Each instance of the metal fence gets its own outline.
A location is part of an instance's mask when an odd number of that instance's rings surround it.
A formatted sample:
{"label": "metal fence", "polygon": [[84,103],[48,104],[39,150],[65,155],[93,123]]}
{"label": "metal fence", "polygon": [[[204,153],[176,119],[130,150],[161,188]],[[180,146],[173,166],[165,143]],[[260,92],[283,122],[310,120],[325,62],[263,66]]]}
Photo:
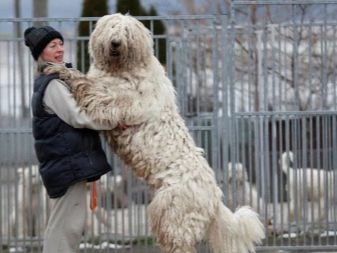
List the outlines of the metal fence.
{"label": "metal fence", "polygon": [[[138,17],[153,31],[156,53],[164,65],[170,78],[176,87],[180,109],[197,144],[205,149],[207,158],[213,169],[224,192],[224,201],[233,210],[240,205],[248,204],[258,211],[266,227],[267,237],[257,250],[266,251],[278,249],[291,250],[337,250],[336,172],[337,162],[337,86],[336,55],[337,21],[334,14],[337,9],[337,1],[233,1],[229,14],[216,15],[153,17]],[[34,73],[32,60],[27,48],[23,46],[22,30],[38,22],[45,22],[61,31],[65,38],[66,55],[80,70],[84,70],[89,60],[86,56],[86,44],[89,36],[78,36],[77,31],[80,22],[86,22],[90,33],[97,18],[49,19],[0,19],[0,187],[0,245],[0,252],[20,251],[37,252],[41,247],[44,228],[49,214],[50,203],[38,177],[37,164],[33,148],[30,120],[30,101]],[[146,205],[152,198],[147,189],[106,147],[109,160],[115,170],[101,179],[99,208],[95,214],[89,213],[86,230],[83,236],[82,251],[158,252],[147,224]],[[158,33],[157,28],[158,23],[164,24],[166,30]],[[201,245],[198,252],[206,252],[208,248]]]}

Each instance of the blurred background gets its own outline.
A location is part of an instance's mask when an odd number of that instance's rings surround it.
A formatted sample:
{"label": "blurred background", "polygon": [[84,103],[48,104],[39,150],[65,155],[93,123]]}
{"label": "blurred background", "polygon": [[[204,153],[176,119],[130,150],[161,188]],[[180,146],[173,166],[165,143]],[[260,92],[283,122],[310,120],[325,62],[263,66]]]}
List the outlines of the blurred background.
{"label": "blurred background", "polygon": [[[0,16],[1,18],[14,17],[44,17],[42,16],[51,17],[81,17],[81,12],[84,2],[94,2],[96,1],[74,0],[70,1],[64,0],[54,1],[56,0],[1,0]],[[195,14],[211,14],[224,12],[227,7],[226,1],[222,0],[215,0],[211,1],[205,0],[173,0],[169,1],[159,0],[136,0],[128,1],[106,0],[109,15],[117,11],[117,5],[122,2],[128,3],[126,4],[130,6],[130,13],[134,15],[138,14],[132,12],[136,11],[134,7],[140,4],[147,12],[151,8],[155,8],[159,15]],[[18,8],[19,14],[17,11]]]}

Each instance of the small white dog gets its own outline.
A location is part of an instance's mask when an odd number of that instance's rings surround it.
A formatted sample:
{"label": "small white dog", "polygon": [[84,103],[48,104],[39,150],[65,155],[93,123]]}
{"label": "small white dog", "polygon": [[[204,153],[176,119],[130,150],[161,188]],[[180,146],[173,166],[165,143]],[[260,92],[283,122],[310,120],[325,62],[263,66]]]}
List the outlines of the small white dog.
{"label": "small white dog", "polygon": [[178,109],[174,87],[166,75],[163,67],[154,55],[152,34],[142,23],[129,15],[114,14],[104,16],[98,20],[89,41],[89,52],[93,62],[87,76],[73,70],[54,65],[46,68],[45,73],[49,74],[58,72],[60,76],[69,86],[82,110],[86,111],[91,118],[98,122],[108,122],[112,125],[128,125],[128,129],[118,128],[105,132],[106,139],[112,149],[137,176],[145,181],[153,192],[153,198],[148,208],[151,229],[163,250],[168,253],[195,253],[197,243],[207,239],[215,253],[228,252],[244,253],[255,250],[255,243],[260,243],[264,236],[264,228],[258,217],[258,214],[249,207],[240,207],[234,214],[222,202],[223,193],[216,183],[214,172],[208,164],[201,149],[197,147]]}
{"label": "small white dog", "polygon": [[42,186],[42,182],[39,177],[39,173],[38,166],[33,165],[29,167],[21,167],[17,169],[17,182],[14,191],[17,200],[10,214],[11,228],[13,235],[19,238],[42,236],[44,232],[44,228],[47,220],[47,210],[49,205],[49,201],[46,192]]}
{"label": "small white dog", "polygon": [[[39,237],[43,236],[48,219],[50,208],[51,210],[52,201],[48,196],[40,178],[38,166],[33,165],[29,167],[21,167],[17,169],[17,181],[14,190],[16,196],[13,200],[14,202],[14,208],[10,210],[10,224],[12,236],[19,238],[30,237]],[[98,196],[102,198],[99,202],[97,209],[93,214],[89,207],[90,195],[88,186],[87,203],[87,212],[86,229],[85,233],[91,236],[99,236],[99,232],[104,228],[105,230],[111,228],[111,222],[112,222],[106,214],[107,212],[106,206],[102,206],[103,200],[110,198],[114,195],[114,197],[122,197],[122,193],[118,190],[122,182],[122,177],[119,175],[115,176],[108,174],[101,177],[97,184]],[[125,201],[126,197],[120,200]]]}
{"label": "small white dog", "polygon": [[333,201],[333,175],[331,171],[327,171],[323,169],[309,168],[294,168],[294,154],[290,151],[282,153],[281,158],[281,166],[283,171],[287,176],[287,188],[289,193],[290,219],[292,221],[295,217],[302,218],[304,210],[305,208],[309,216],[311,216],[311,205],[314,213],[314,217],[311,217],[312,221],[316,221],[323,220],[326,215],[326,200],[328,201],[330,206]]}
{"label": "small white dog", "polygon": [[228,205],[233,211],[237,206],[250,205],[256,211],[260,213],[264,206],[264,202],[257,192],[255,185],[251,184],[248,179],[248,175],[244,166],[240,163],[228,163],[228,186],[227,184],[228,192]]}

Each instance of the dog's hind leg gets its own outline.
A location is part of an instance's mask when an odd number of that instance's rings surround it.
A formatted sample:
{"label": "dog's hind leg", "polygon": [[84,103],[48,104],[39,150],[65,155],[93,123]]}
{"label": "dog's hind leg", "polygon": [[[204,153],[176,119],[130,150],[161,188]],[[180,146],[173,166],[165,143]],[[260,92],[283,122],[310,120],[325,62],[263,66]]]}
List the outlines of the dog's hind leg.
{"label": "dog's hind leg", "polygon": [[175,245],[166,245],[163,247],[162,248],[165,253],[197,253],[197,251],[195,247],[193,245],[193,247],[186,245],[182,245],[181,247],[175,248]]}
{"label": "dog's hind leg", "polygon": [[148,212],[152,231],[155,235],[157,241],[163,250],[167,253],[196,253],[196,244],[202,240],[207,229],[208,221],[200,212],[196,211],[195,208],[188,204],[188,201],[181,196],[184,196],[183,190],[179,190],[178,187],[170,187],[161,191],[157,192],[152,201],[148,207]]}

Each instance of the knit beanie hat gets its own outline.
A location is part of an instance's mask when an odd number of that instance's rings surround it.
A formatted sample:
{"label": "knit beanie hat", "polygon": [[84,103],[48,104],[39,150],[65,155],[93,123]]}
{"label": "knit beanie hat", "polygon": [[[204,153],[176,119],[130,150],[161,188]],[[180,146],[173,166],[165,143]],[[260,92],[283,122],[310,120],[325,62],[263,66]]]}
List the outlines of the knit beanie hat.
{"label": "knit beanie hat", "polygon": [[39,56],[47,45],[48,43],[54,39],[58,38],[64,41],[63,36],[57,31],[51,27],[49,26],[46,26],[38,28],[34,27],[30,27],[25,30],[24,35],[25,45],[30,48],[30,50],[34,59],[37,60]]}

